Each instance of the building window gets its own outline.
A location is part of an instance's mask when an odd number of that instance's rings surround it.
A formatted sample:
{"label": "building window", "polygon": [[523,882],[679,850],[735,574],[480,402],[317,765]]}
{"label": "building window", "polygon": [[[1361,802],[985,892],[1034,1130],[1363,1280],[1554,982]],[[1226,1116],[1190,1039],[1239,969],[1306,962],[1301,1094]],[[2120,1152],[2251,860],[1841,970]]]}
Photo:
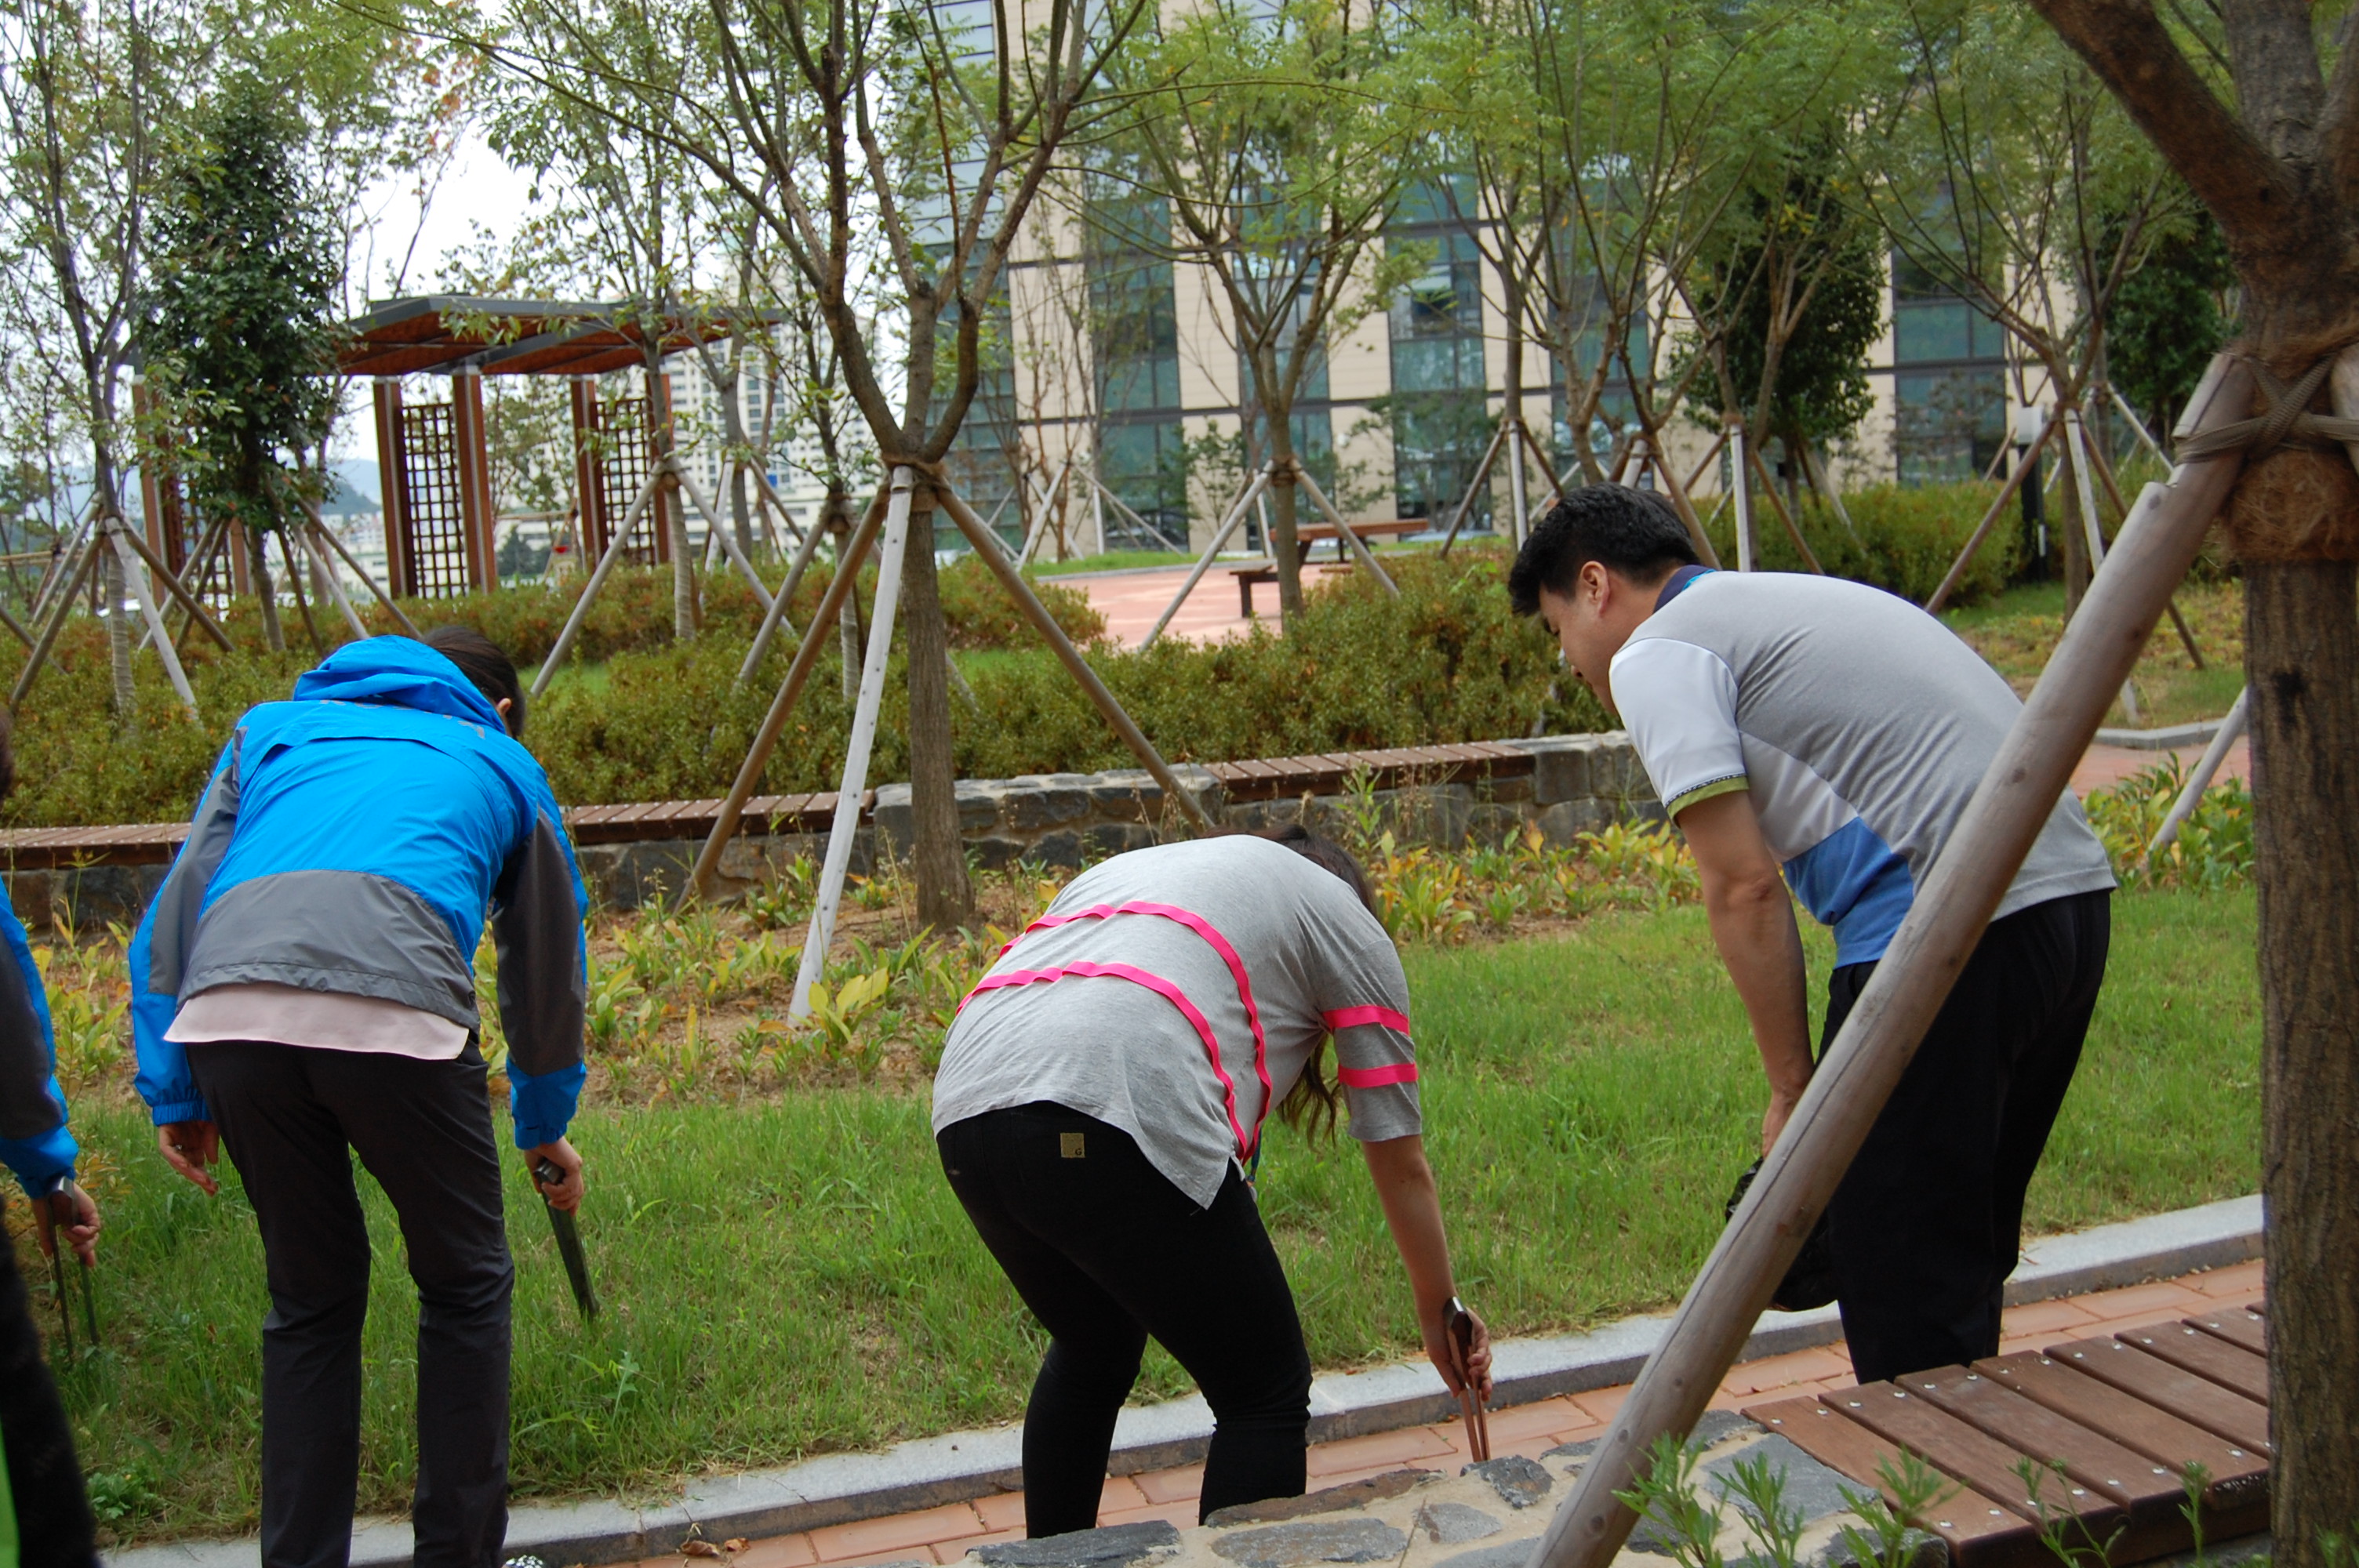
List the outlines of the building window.
{"label": "building window", "polygon": [[2001,326],[1919,266],[1897,255],[1892,261],[1896,475],[1905,486],[1970,480],[1986,470],[2006,438],[2006,335]]}
{"label": "building window", "polygon": [[[1389,309],[1391,392],[1387,399],[1394,444],[1397,516],[1440,522],[1457,503],[1469,485],[1496,422],[1488,408],[1479,251],[1472,238],[1451,222],[1439,192],[1429,192],[1408,204],[1406,214],[1415,224],[1396,234],[1398,241],[1433,248],[1428,268],[1404,289]],[[1488,497],[1479,495],[1467,524],[1479,530],[1489,526]]]}

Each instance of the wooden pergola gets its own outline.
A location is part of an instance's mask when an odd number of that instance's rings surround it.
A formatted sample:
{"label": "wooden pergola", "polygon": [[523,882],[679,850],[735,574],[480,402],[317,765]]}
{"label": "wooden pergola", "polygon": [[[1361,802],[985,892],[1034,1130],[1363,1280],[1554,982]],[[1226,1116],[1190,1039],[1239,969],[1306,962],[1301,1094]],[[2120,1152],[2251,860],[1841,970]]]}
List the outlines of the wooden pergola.
{"label": "wooden pergola", "polygon": [[[482,378],[494,375],[565,376],[571,379],[578,538],[586,559],[603,554],[612,528],[650,478],[673,420],[669,377],[649,373],[641,395],[600,397],[598,377],[647,365],[647,335],[658,330],[658,352],[664,356],[732,335],[735,321],[675,315],[643,323],[617,304],[436,296],[389,300],[349,324],[336,366],[342,374],[373,378],[390,589],[397,595],[440,598],[496,586],[496,524],[491,491]],[[669,529],[649,507],[645,546],[633,545],[629,555],[641,564],[669,561]],[[423,374],[448,375],[451,391],[447,402],[405,400],[400,378]]]}

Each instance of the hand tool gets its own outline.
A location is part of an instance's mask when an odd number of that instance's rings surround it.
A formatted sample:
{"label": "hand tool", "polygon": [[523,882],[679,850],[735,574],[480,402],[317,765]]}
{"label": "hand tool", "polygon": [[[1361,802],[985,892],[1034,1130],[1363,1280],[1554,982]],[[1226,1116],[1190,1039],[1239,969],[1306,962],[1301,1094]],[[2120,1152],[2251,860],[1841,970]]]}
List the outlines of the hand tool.
{"label": "hand tool", "polygon": [[1491,1458],[1485,1411],[1470,1367],[1474,1340],[1475,1318],[1454,1295],[1444,1309],[1445,1334],[1451,1346],[1460,1379],[1458,1397],[1466,1425],[1473,1458],[1479,1464]]}
{"label": "hand tool", "polygon": [[[585,1323],[595,1318],[598,1309],[574,1214],[548,1203],[545,1190],[543,1194],[556,1242],[580,1313]],[[544,1158],[537,1164],[534,1174],[543,1188],[563,1184],[567,1174],[553,1161]]]}

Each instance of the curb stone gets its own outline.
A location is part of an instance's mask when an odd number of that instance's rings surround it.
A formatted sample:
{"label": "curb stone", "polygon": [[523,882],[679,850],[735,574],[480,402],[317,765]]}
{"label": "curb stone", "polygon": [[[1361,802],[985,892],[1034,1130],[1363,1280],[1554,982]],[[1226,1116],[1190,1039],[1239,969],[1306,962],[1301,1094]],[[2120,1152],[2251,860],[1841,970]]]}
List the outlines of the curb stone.
{"label": "curb stone", "polygon": [[[774,1536],[974,1499],[1021,1487],[1019,1426],[917,1439],[879,1454],[834,1454],[784,1468],[695,1478],[673,1504],[642,1509],[609,1500],[513,1507],[506,1549],[566,1566],[625,1563],[670,1552],[694,1529],[709,1539]],[[2030,1242],[2005,1292],[2014,1306],[2230,1266],[2261,1255],[2262,1200],[2255,1195]],[[1495,1348],[1495,1409],[1631,1382],[1669,1324],[1669,1314],[1625,1319],[1585,1334],[1506,1340]],[[1313,1444],[1441,1422],[1458,1406],[1428,1365],[1405,1363],[1314,1380],[1310,1436]],[[1109,1473],[1122,1476],[1191,1464],[1204,1457],[1212,1432],[1211,1411],[1200,1395],[1121,1411]],[[255,1568],[257,1542],[246,1540],[162,1543],[104,1553],[108,1568]],[[1839,1341],[1840,1317],[1832,1307],[1800,1314],[1765,1313],[1738,1360],[1746,1361]],[[412,1535],[406,1520],[372,1519],[355,1527],[351,1568],[410,1568]],[[1443,1568],[1504,1568],[1508,1543],[1478,1547]],[[1579,1444],[1550,1453],[1571,1456]]]}

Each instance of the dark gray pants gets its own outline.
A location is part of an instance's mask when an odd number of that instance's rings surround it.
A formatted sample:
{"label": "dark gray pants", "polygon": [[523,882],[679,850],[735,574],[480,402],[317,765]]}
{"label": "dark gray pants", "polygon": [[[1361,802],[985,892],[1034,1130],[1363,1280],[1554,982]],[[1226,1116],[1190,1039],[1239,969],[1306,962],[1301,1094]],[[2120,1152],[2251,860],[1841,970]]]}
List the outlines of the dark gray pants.
{"label": "dark gray pants", "polygon": [[[15,1246],[0,1227],[0,1484],[11,1487],[22,1568],[95,1568],[94,1523],[66,1412],[46,1361],[30,1297],[18,1271]],[[68,1270],[80,1267],[69,1257]]]}
{"label": "dark gray pants", "polygon": [[416,1568],[495,1568],[506,1535],[512,1265],[505,1239],[499,1162],[486,1095],[486,1067],[474,1049],[450,1062],[241,1042],[191,1044],[189,1059],[259,1221],[273,1307],[263,1324],[262,1568],[345,1568],[355,1502],[362,1389],[361,1337],[369,1281],[370,1249],[352,1170],[353,1152],[394,1202],[421,1303],[417,1347],[419,1468],[414,1504]]}

